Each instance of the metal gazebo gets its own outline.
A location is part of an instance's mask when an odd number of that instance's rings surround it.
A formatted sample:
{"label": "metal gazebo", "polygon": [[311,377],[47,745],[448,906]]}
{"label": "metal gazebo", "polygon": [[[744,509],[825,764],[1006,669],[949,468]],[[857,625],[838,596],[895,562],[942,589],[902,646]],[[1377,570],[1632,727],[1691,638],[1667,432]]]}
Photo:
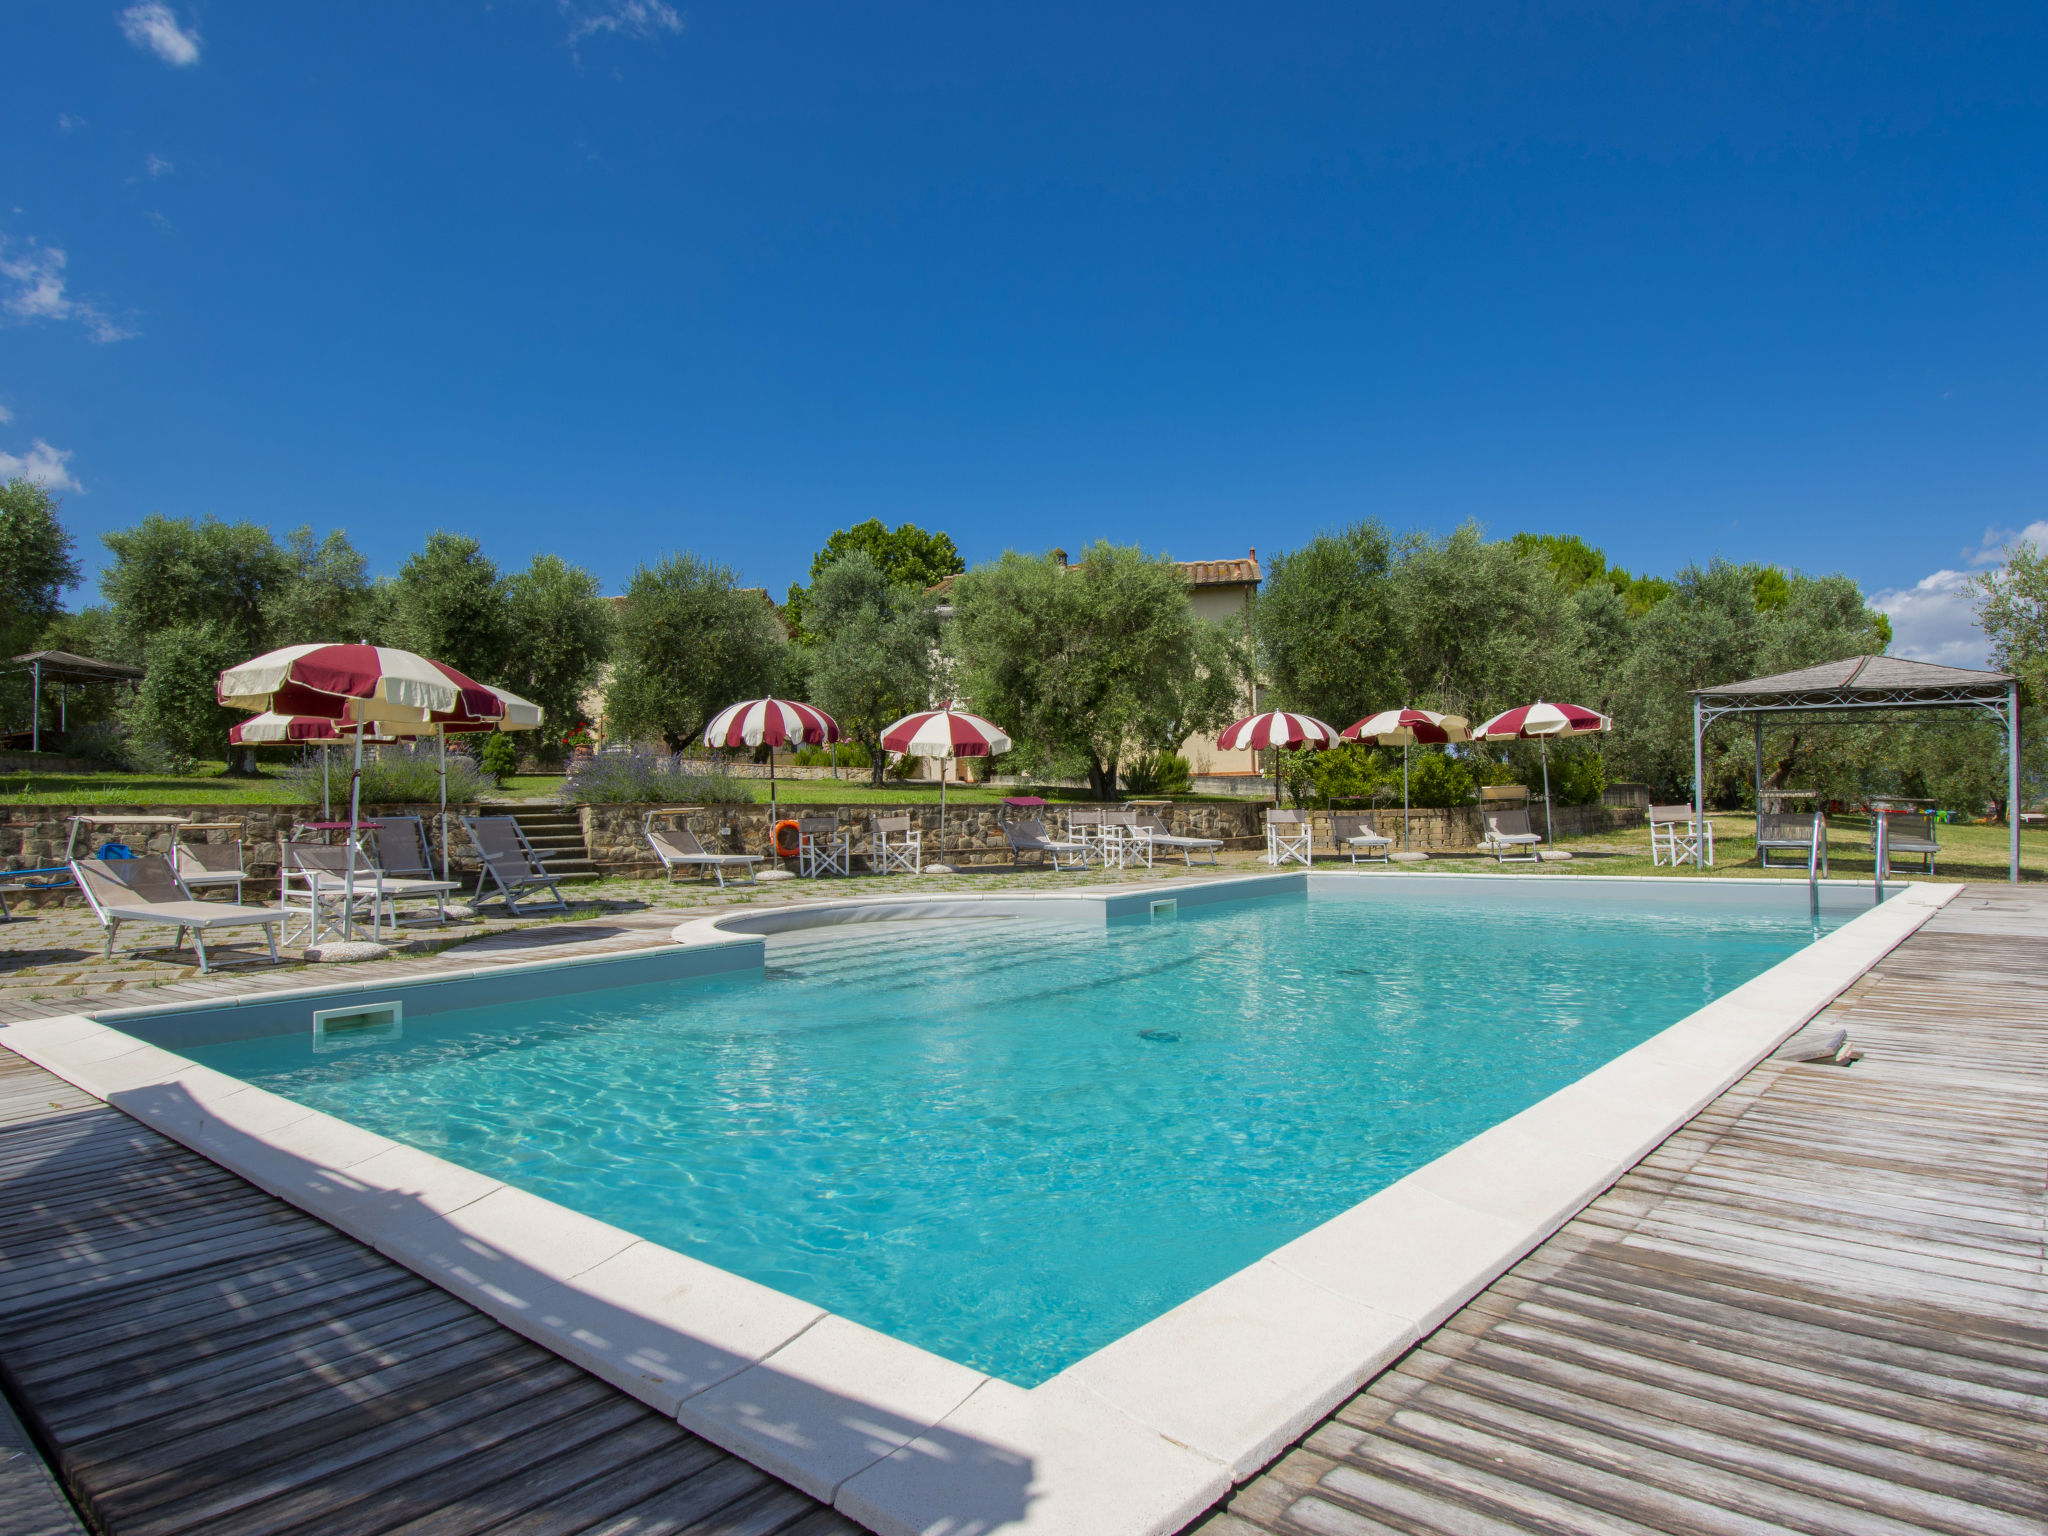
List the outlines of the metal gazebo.
{"label": "metal gazebo", "polygon": [[1792,714],[1829,715],[1844,712],[1933,709],[1979,710],[2006,724],[2008,743],[2009,880],[2018,883],[2020,864],[2020,756],[2018,682],[2012,675],[1867,654],[1789,672],[1694,691],[1693,810],[1696,824],[1703,817],[1704,737],[1707,728],[1724,718],[1748,718],[1753,725],[1759,828],[1762,814],[1762,730],[1767,716]]}

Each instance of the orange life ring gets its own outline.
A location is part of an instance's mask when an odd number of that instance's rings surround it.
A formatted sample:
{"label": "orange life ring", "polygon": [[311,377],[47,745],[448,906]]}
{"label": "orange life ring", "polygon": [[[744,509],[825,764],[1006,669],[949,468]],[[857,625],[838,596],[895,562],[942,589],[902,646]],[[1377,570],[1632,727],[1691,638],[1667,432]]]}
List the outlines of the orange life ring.
{"label": "orange life ring", "polygon": [[785,819],[777,822],[773,829],[772,838],[775,851],[780,857],[791,858],[796,857],[799,851],[799,823],[793,819]]}

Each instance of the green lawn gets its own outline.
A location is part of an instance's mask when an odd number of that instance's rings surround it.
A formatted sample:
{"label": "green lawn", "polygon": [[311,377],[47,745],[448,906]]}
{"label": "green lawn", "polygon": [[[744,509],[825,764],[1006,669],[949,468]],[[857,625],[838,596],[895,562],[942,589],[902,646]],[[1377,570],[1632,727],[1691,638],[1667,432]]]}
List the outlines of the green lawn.
{"label": "green lawn", "polygon": [[[87,774],[0,774],[0,804],[118,804],[123,805],[280,803],[286,798],[283,776],[261,771],[256,777],[227,777],[224,763],[208,763],[190,777],[110,772]],[[340,780],[345,795],[348,780],[345,771]]]}
{"label": "green lawn", "polygon": [[[1947,824],[1936,829],[1941,849],[1932,878],[1941,881],[2001,881],[2007,876],[2008,829],[2002,824]],[[1560,845],[1576,855],[1571,862],[1542,866],[1544,873],[1651,874],[1695,879],[1698,873],[1690,864],[1677,870],[1652,865],[1646,827],[1563,841]],[[1802,878],[1804,867],[1780,866],[1775,855],[1770,870],[1761,869],[1756,858],[1753,817],[1745,813],[1712,814],[1716,861],[1709,874],[1728,877]],[[1828,818],[1829,873],[1832,878],[1870,881],[1874,864],[1869,817],[1843,814]],[[2048,880],[2048,828],[2022,827],[2022,879]],[[1920,858],[1894,857],[1891,878],[1901,880],[1927,879]]]}

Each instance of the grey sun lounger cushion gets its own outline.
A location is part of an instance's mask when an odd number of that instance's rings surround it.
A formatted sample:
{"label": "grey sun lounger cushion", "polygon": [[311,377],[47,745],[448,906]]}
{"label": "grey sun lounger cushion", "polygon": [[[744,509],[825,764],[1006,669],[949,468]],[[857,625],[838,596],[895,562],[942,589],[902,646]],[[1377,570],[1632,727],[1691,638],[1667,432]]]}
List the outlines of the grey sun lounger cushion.
{"label": "grey sun lounger cushion", "polygon": [[[1483,850],[1493,852],[1500,863],[1513,857],[1525,857],[1527,861],[1535,861],[1538,857],[1536,849],[1543,839],[1531,829],[1528,813],[1524,807],[1510,810],[1491,811],[1482,809],[1484,831],[1481,845]],[[1526,855],[1511,855],[1510,849],[1527,849]]]}
{"label": "grey sun lounger cushion", "polygon": [[1349,852],[1353,863],[1357,862],[1361,854],[1368,856],[1376,855],[1384,862],[1390,861],[1393,840],[1377,831],[1370,813],[1337,813],[1332,815],[1332,836],[1337,846]]}
{"label": "grey sun lounger cushion", "polygon": [[1071,867],[1061,862],[1063,858],[1071,860],[1073,865],[1085,869],[1089,848],[1083,843],[1072,841],[1056,841],[1048,836],[1041,820],[1034,818],[1002,823],[1003,833],[1013,852],[1013,858],[1025,852],[1036,852],[1047,858],[1056,870]]}
{"label": "grey sun lounger cushion", "polygon": [[105,954],[110,960],[119,925],[128,921],[176,927],[175,948],[182,945],[185,930],[192,930],[201,973],[211,969],[202,938],[205,931],[240,926],[264,926],[273,962],[277,962],[277,931],[288,915],[281,909],[196,900],[165,855],[150,854],[128,860],[71,859],[71,871],[94,914],[105,929]]}
{"label": "grey sun lounger cushion", "polygon": [[1211,864],[1217,863],[1215,855],[1225,845],[1221,839],[1203,838],[1172,834],[1155,812],[1144,810],[1136,813],[1136,828],[1140,836],[1148,839],[1155,848],[1176,849],[1183,852],[1185,864],[1192,865],[1192,852],[1200,851],[1208,853]]}
{"label": "grey sun lounger cushion", "polygon": [[684,825],[656,830],[649,821],[642,829],[651,848],[661,862],[667,879],[672,880],[676,869],[693,867],[701,872],[706,870],[715,875],[720,888],[724,888],[724,875],[727,868],[743,869],[750,883],[755,883],[754,868],[763,856],[747,854],[722,854],[706,851],[694,832]]}
{"label": "grey sun lounger cushion", "polygon": [[495,887],[511,915],[520,915],[519,899],[524,892],[546,889],[553,897],[553,902],[540,904],[565,909],[569,906],[541,858],[512,816],[464,817],[460,821],[478,854],[480,867],[474,900],[481,898],[487,881]]}

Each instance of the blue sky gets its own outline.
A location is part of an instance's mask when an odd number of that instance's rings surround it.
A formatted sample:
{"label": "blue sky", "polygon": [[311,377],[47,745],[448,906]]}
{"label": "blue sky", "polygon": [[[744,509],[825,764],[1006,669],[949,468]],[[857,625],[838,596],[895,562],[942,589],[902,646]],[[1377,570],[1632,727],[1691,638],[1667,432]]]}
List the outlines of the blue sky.
{"label": "blue sky", "polygon": [[2043,519],[2048,27],[2039,6],[810,6],[559,0],[306,6],[15,0],[1,29],[13,67],[0,111],[0,465],[53,481],[94,565],[98,533],[156,511],[343,528],[387,571],[435,527],[476,534],[507,567],[548,549],[592,568],[616,591],[642,558],[689,547],[779,591],[831,529],[872,515],[948,529],[970,558],[1109,537],[1195,559],[1286,547],[1364,514],[1401,526],[1576,532],[1639,572],[1720,556],[1848,572],[1895,606],[1910,646],[1962,660],[1976,648],[1956,586]]}

